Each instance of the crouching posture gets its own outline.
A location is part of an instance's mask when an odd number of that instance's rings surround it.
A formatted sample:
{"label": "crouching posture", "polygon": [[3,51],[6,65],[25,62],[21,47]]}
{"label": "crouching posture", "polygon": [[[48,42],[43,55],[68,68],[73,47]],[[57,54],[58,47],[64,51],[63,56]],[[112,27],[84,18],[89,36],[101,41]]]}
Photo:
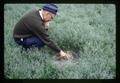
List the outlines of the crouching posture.
{"label": "crouching posture", "polygon": [[57,53],[59,53],[60,57],[66,59],[69,57],[65,52],[61,49],[50,39],[48,34],[47,33],[48,28],[49,24],[54,18],[57,13],[58,9],[58,7],[54,4],[47,4],[45,5],[44,5],[42,9],[37,10],[33,10],[23,16],[18,22],[15,26],[13,33],[13,37],[16,43],[23,46],[23,47],[27,49],[28,48],[34,47],[41,48],[46,45],[50,48],[54,50]]}

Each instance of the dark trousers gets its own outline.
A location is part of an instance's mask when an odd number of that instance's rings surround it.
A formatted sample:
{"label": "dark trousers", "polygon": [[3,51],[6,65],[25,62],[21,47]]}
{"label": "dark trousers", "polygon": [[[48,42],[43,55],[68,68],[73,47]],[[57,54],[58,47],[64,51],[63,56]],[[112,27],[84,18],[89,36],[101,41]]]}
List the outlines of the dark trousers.
{"label": "dark trousers", "polygon": [[38,37],[34,36],[26,38],[14,38],[15,42],[20,45],[22,45],[25,49],[33,47],[41,48],[42,47],[45,45],[43,41],[41,41]]}

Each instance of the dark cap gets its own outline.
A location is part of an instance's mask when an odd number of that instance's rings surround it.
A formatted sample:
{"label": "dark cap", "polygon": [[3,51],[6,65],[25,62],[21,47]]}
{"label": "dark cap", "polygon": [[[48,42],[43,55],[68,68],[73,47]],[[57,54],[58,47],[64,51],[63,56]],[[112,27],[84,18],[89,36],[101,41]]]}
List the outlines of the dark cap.
{"label": "dark cap", "polygon": [[57,11],[58,11],[58,7],[54,4],[47,4],[43,6],[43,10],[45,10],[52,13],[56,15]]}

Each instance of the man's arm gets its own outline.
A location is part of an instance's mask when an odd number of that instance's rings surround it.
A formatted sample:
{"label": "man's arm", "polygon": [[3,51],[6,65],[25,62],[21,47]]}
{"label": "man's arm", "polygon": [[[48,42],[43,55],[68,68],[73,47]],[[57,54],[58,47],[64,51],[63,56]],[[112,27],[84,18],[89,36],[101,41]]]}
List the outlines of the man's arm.
{"label": "man's arm", "polygon": [[44,28],[46,27],[42,26],[40,27],[34,27],[34,29],[32,28],[30,28],[33,33],[34,31],[35,35],[37,35],[45,44],[56,52],[58,52],[60,56],[58,57],[61,59],[68,59],[70,56],[67,54],[56,45],[55,44],[50,38],[48,34],[46,32]]}
{"label": "man's arm", "polygon": [[28,28],[31,32],[42,40],[46,45],[52,49],[57,52],[60,52],[61,49],[52,41],[47,33],[47,30],[46,32],[45,27],[43,23],[41,22],[35,21],[34,19],[34,25],[31,24],[31,26],[27,25],[25,25],[29,27]]}

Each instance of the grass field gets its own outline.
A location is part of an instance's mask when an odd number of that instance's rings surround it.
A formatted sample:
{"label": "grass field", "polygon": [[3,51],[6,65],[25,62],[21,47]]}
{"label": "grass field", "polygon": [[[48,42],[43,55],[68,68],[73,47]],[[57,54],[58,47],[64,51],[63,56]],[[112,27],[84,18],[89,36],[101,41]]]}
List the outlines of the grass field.
{"label": "grass field", "polygon": [[5,44],[4,53],[4,70],[5,78],[12,79],[114,79],[116,76],[116,45],[115,47],[116,37],[115,39],[116,32],[115,13],[116,13],[115,9],[115,5],[111,4],[57,4],[59,7],[59,13],[51,24],[49,28],[49,33],[51,38],[64,50],[70,50],[75,52],[81,57],[77,59],[70,61],[56,61],[54,51],[49,48],[46,46],[40,50],[36,49],[38,48],[31,49],[26,52],[26,51],[21,52],[22,47],[17,45],[14,41],[12,37],[13,30],[15,25],[17,22],[24,14],[33,9],[37,9],[41,8],[43,4],[5,4],[4,7],[4,46]]}

